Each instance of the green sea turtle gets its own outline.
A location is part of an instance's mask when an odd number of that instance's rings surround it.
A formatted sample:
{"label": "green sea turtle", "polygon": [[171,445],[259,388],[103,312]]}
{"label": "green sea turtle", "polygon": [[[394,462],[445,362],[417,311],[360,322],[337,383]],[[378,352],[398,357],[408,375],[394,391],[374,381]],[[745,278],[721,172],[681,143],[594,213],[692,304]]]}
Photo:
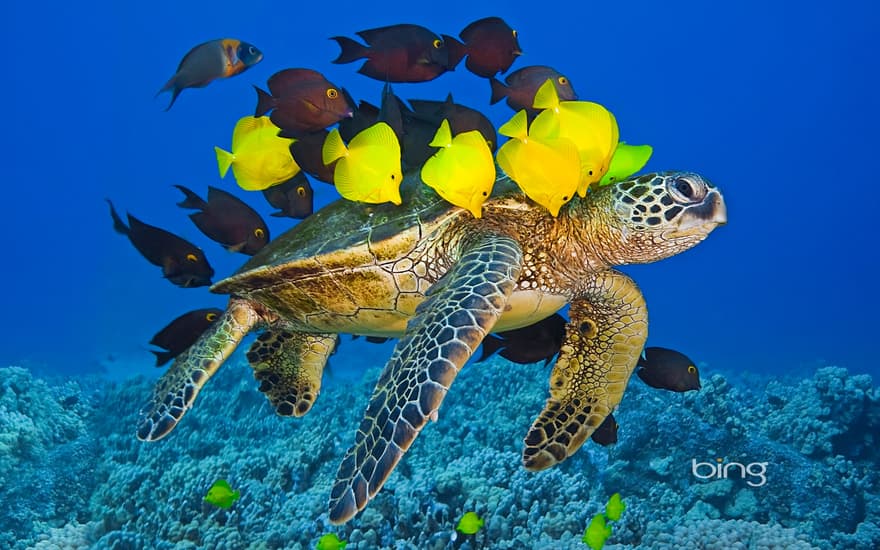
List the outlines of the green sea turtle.
{"label": "green sea turtle", "polygon": [[480,219],[442,200],[413,174],[402,184],[403,206],[364,204],[341,200],[327,206],[264,247],[235,274],[211,287],[214,292],[232,294],[226,312],[192,347],[180,355],[160,380],[137,429],[139,439],[150,441],[167,436],[191,406],[199,391],[249,331],[262,330],[247,354],[261,389],[281,416],[300,416],[309,411],[320,391],[322,370],[341,333],[401,337],[372,394],[352,446],[341,462],[330,497],[329,519],[336,524],[348,521],[373,498],[429,419],[436,419],[439,406],[458,372],[488,333],[530,325],[570,304],[565,340],[550,378],[550,398],[524,438],[523,463],[528,470],[543,470],[571,456],[619,403],[647,337],[647,311],[637,284],[611,266],[658,261],[693,247],[727,219],[722,193],[705,179],[694,173],[653,173],[603,188],[568,203],[556,218],[524,196],[507,177],[500,177]]}

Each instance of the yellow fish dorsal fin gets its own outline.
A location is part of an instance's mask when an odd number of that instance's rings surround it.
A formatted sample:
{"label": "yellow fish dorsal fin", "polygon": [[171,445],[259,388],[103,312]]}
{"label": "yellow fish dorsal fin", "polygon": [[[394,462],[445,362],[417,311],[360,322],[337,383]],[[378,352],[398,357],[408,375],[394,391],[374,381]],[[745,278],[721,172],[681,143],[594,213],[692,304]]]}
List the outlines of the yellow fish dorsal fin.
{"label": "yellow fish dorsal fin", "polygon": [[322,147],[322,160],[325,165],[327,165],[340,158],[348,156],[348,149],[342,140],[341,136],[338,129],[334,128],[327,136]]}
{"label": "yellow fish dorsal fin", "polygon": [[538,109],[554,109],[558,107],[560,102],[556,88],[553,80],[547,79],[537,90],[533,103],[533,108]]}
{"label": "yellow fish dorsal fin", "polygon": [[449,147],[452,143],[452,139],[451,129],[448,120],[444,118],[439,127],[432,140],[428,145],[432,147]]}
{"label": "yellow fish dorsal fin", "polygon": [[528,137],[528,118],[525,110],[520,110],[508,121],[499,128],[498,132],[502,135],[516,139],[523,140]]}
{"label": "yellow fish dorsal fin", "polygon": [[231,494],[232,490],[232,489],[228,482],[224,479],[220,479],[215,482],[212,488],[216,488],[225,490],[230,492]]}
{"label": "yellow fish dorsal fin", "polygon": [[233,131],[232,142],[232,151],[236,152],[241,143],[254,133],[266,127],[268,122],[269,126],[272,124],[268,117],[257,117],[248,116],[240,118]]}
{"label": "yellow fish dorsal fin", "polygon": [[472,130],[470,131],[461,133],[455,136],[454,141],[453,139],[454,144],[472,148],[480,148],[484,147],[489,148],[488,144],[482,134],[477,130]]}
{"label": "yellow fish dorsal fin", "polygon": [[361,131],[353,138],[349,144],[349,149],[357,149],[363,147],[381,147],[390,151],[396,150],[399,157],[400,146],[398,139],[392,128],[386,122],[378,122]]}

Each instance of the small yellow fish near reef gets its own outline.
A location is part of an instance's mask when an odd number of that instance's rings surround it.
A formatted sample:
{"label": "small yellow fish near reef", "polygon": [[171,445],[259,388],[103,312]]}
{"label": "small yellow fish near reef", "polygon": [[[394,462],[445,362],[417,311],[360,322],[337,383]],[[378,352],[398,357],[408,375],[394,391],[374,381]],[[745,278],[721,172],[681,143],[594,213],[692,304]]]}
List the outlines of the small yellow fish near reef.
{"label": "small yellow fish near reef", "polygon": [[401,149],[397,136],[386,122],[378,122],[356,134],[346,147],[337,129],[333,129],[327,136],[322,149],[323,164],[328,165],[338,159],[334,169],[334,183],[339,193],[349,200],[376,204],[390,201],[398,206],[402,203],[399,188],[403,178],[401,167]]}
{"label": "small yellow fish near reef", "polygon": [[480,518],[475,512],[471,511],[464,514],[456,526],[456,530],[467,535],[474,535],[484,526],[484,519]]}
{"label": "small yellow fish near reef", "polygon": [[510,178],[514,180],[528,197],[548,210],[554,217],[558,215],[560,208],[572,198],[577,190],[580,178],[580,158],[576,147],[569,139],[559,138],[535,139],[529,135],[526,110],[521,110],[509,121],[499,128],[498,133],[512,138],[501,146],[496,155],[498,164]]}
{"label": "small yellow fish near reef", "polygon": [[337,535],[333,533],[329,533],[322,536],[318,541],[314,550],[343,550],[348,543],[339,539]]}
{"label": "small yellow fish near reef", "polygon": [[619,493],[614,493],[606,504],[605,515],[609,521],[618,521],[626,507]]}
{"label": "small yellow fish near reef", "polygon": [[626,507],[619,493],[614,493],[609,499],[606,505],[604,514],[601,512],[594,515],[584,533],[582,540],[587,545],[593,550],[601,550],[612,533],[612,527],[606,522],[611,522],[618,521]]}
{"label": "small yellow fish near reef", "polygon": [[577,192],[581,197],[585,197],[588,187],[598,183],[607,171],[618,142],[619,135],[617,123],[612,113],[600,104],[586,101],[560,101],[555,86],[551,80],[547,80],[537,91],[534,103],[535,109],[543,109],[533,121],[529,132],[530,136],[541,139],[556,137],[570,139],[577,148],[580,160],[580,180]]}
{"label": "small yellow fish near reef", "polygon": [[448,120],[444,118],[429,146],[442,148],[426,161],[421,170],[421,179],[448,202],[468,210],[477,218],[481,218],[483,202],[491,195],[496,175],[492,152],[482,134],[477,130],[460,133],[453,138]]}
{"label": "small yellow fish near reef", "polygon": [[292,139],[278,137],[279,128],[272,123],[268,117],[255,117],[247,116],[240,119],[235,126],[232,138],[232,152],[228,152],[218,147],[214,147],[221,177],[224,177],[231,167],[238,185],[246,190],[262,190],[290,179],[299,172],[300,168],[291,155],[290,146]]}
{"label": "small yellow fish near reef", "polygon": [[227,480],[220,479],[215,482],[208,491],[204,499],[207,502],[224,509],[230,508],[235,501],[239,499],[240,495],[240,491],[236,490],[233,491]]}
{"label": "small yellow fish near reef", "polygon": [[628,178],[643,168],[652,155],[653,149],[651,145],[630,145],[620,141],[612,157],[608,170],[599,182],[600,186],[612,184]]}

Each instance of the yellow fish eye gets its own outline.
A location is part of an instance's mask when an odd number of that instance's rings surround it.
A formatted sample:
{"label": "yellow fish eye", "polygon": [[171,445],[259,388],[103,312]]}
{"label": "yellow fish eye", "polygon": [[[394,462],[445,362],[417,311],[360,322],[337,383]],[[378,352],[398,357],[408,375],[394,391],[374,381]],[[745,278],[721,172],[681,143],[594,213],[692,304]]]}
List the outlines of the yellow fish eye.
{"label": "yellow fish eye", "polygon": [[697,371],[696,367],[694,365],[690,365],[689,367],[688,365],[688,372],[691,374],[695,374]]}
{"label": "yellow fish eye", "polygon": [[443,45],[443,44],[442,40],[438,39],[435,39],[433,42],[433,47],[436,49],[440,49]]}
{"label": "yellow fish eye", "polygon": [[338,91],[334,88],[327,88],[326,93],[327,97],[331,99],[336,99],[339,95]]}
{"label": "yellow fish eye", "polygon": [[305,190],[303,186],[299,186],[296,188],[296,192],[300,197],[304,197],[306,194]]}
{"label": "yellow fish eye", "polygon": [[395,179],[395,175],[394,174],[390,174],[392,175],[390,176],[393,181]]}
{"label": "yellow fish eye", "polygon": [[562,76],[561,76],[557,79],[559,83],[559,84],[564,86],[568,84],[568,80],[566,77]]}
{"label": "yellow fish eye", "polygon": [[254,235],[259,238],[263,238],[265,234],[264,230],[261,228],[256,228],[254,231]]}
{"label": "yellow fish eye", "polygon": [[187,260],[194,263],[198,261],[198,257],[194,254],[192,253],[188,253],[186,256],[186,260]]}
{"label": "yellow fish eye", "polygon": [[210,322],[214,321],[216,317],[216,314],[212,312],[213,313],[208,313],[206,316],[206,320]]}

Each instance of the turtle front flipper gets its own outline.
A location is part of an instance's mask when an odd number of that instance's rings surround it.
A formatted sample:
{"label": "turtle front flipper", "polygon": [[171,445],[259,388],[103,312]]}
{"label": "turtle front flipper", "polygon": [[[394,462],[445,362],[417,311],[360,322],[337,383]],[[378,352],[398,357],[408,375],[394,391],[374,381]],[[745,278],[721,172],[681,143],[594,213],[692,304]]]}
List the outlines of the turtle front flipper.
{"label": "turtle front flipper", "polygon": [[331,333],[323,334],[298,332],[274,325],[256,339],[246,356],[254,371],[254,376],[260,383],[259,390],[265,394],[280,416],[302,416],[310,410],[320,391],[323,370],[338,341],[338,335]]}
{"label": "turtle front flipper", "polygon": [[346,454],[339,468],[329,502],[329,520],[336,524],[344,523],[365,507],[380,489],[429,418],[435,418],[438,409],[456,375],[500,317],[521,270],[522,253],[519,244],[509,237],[495,234],[475,235],[462,247],[458,262],[430,289],[407,326],[406,334],[398,343],[378,382],[357,432],[355,442]]}
{"label": "turtle front flipper", "polygon": [[550,394],[543,411],[533,424],[524,440],[523,463],[527,469],[536,471],[548,468],[572,455],[619,403],[647,338],[647,311],[642,294],[631,279],[615,270],[601,273],[586,286],[571,304],[565,338],[560,355],[550,377]]}
{"label": "turtle front flipper", "polygon": [[158,381],[154,390],[151,403],[146,407],[137,430],[137,438],[144,441],[156,441],[167,435],[177,424],[189,409],[201,389],[224,361],[230,356],[244,336],[260,321],[260,316],[250,303],[244,300],[232,298],[227,309],[215,323],[189,348],[178,356],[168,370]]}

